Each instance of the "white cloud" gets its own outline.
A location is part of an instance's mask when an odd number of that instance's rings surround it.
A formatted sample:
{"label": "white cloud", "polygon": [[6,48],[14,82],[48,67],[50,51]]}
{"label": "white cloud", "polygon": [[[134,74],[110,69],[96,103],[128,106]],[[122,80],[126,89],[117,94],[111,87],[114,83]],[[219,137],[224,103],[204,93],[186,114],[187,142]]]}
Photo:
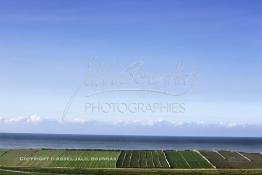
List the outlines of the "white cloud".
{"label": "white cloud", "polygon": [[44,119],[41,117],[37,115],[33,115],[26,117],[22,116],[16,117],[7,117],[9,118],[0,117],[0,123],[12,123],[21,124],[25,123],[32,124],[36,124],[41,123],[48,122],[52,121],[58,125],[67,124],[80,125],[90,125],[90,124],[114,126],[127,127],[131,126],[133,127],[137,126],[138,127],[159,127],[164,126],[178,128],[188,127],[213,128],[243,128],[253,126],[262,126],[262,125],[248,123],[234,122],[205,122],[201,121],[197,122],[190,121],[180,121],[158,120],[127,120],[105,121],[88,120],[84,118],[71,118],[73,119],[63,121],[59,120],[52,120]]}
{"label": "white cloud", "polygon": [[254,124],[247,123],[227,122],[212,122],[214,123],[200,121],[200,122],[177,121],[159,120],[119,120],[108,124],[114,125],[125,126],[131,126],[129,125],[135,126],[133,125],[140,126],[151,127],[160,126],[164,126],[183,127],[207,127],[226,128],[231,128],[240,127],[242,128],[250,126],[254,126]]}
{"label": "white cloud", "polygon": [[64,134],[62,133],[75,134],[98,134],[105,135],[103,134],[116,135],[155,135],[198,136],[261,136],[262,125],[256,124],[236,122],[217,122],[209,123],[201,121],[196,122],[182,121],[154,120],[136,120],[132,119],[126,120],[104,121],[91,120],[83,118],[72,118],[66,121],[46,119],[36,115],[33,115],[28,117],[20,117],[6,118],[0,117],[0,132],[17,132],[48,133],[57,133]]}
{"label": "white cloud", "polygon": [[73,120],[68,121],[70,122],[80,124],[84,124],[88,122],[88,120],[81,118],[73,118]]}
{"label": "white cloud", "polygon": [[30,115],[32,116],[25,117],[21,116],[17,117],[7,117],[9,118],[0,117],[0,122],[3,123],[23,123],[36,124],[42,122],[43,120],[40,116],[36,115]]}
{"label": "white cloud", "polygon": [[33,115],[31,116],[27,118],[26,117],[26,122],[29,123],[39,123],[43,121],[43,120],[40,116],[36,115]]}

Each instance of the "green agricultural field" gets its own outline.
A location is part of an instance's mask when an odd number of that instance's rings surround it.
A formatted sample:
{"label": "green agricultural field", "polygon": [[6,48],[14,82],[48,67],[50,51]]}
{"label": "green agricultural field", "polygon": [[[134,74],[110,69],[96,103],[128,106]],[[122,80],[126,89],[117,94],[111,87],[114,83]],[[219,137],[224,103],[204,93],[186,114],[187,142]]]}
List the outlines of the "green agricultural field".
{"label": "green agricultural field", "polygon": [[174,151],[165,151],[166,156],[168,161],[169,161],[169,163],[172,168],[185,169],[189,169],[191,168],[189,164],[187,163],[185,159],[181,153],[182,152]]}
{"label": "green agricultural field", "polygon": [[165,155],[164,151],[154,151],[153,154],[154,160],[157,156],[157,161],[158,159],[160,164],[159,167],[170,168],[169,162],[168,161]]}
{"label": "green agricultural field", "polygon": [[185,151],[181,152],[181,153],[186,160],[192,169],[193,168],[198,169],[202,169],[213,168],[213,166],[208,162],[199,154],[197,152],[191,151]]}
{"label": "green agricultural field", "polygon": [[33,159],[25,160],[20,163],[19,165],[21,166],[38,167],[49,167],[57,157],[61,156],[62,153],[66,151],[64,150],[40,150],[31,155],[31,158],[35,158]]}
{"label": "green agricultural field", "polygon": [[7,150],[1,149],[0,150],[0,157],[4,154],[5,154]]}
{"label": "green agricultural field", "polygon": [[208,162],[200,155],[196,152],[192,151],[165,151],[166,156],[172,168],[183,169],[203,169],[213,168],[211,164]]}
{"label": "green agricultural field", "polygon": [[64,167],[83,168],[116,168],[116,163],[120,154],[120,151],[75,151],[71,150],[71,151],[68,150],[63,152],[60,156],[49,165],[51,167]]}
{"label": "green agricultural field", "polygon": [[[62,167],[83,168],[116,168],[116,164],[120,151],[87,151],[53,150],[10,150],[3,154],[0,158],[0,166],[8,166],[31,167]],[[1,152],[4,153],[4,151]]]}
{"label": "green agricultural field", "polygon": [[25,150],[23,149],[19,150],[10,150],[8,151],[0,157],[0,165],[3,166],[20,166],[24,161],[23,162],[22,158],[27,157],[31,157],[32,155],[38,151],[39,150],[35,150],[27,149]]}
{"label": "green agricultural field", "polygon": [[165,155],[163,151],[122,151],[117,163],[117,167],[120,168],[169,168],[169,164],[165,157]]}
{"label": "green agricultural field", "polygon": [[117,168],[129,168],[130,166],[131,159],[132,153],[132,151],[121,151],[121,153],[117,162]]}
{"label": "green agricultural field", "polygon": [[86,169],[102,169],[107,168],[114,169],[119,168],[123,170],[127,168],[140,169],[176,170],[191,169],[200,169],[204,170],[213,169],[214,171],[213,165],[218,169],[262,169],[262,155],[257,153],[247,153],[223,151],[179,151],[171,150],[167,151],[153,150],[114,151],[100,150],[47,150],[21,149],[19,150],[0,150],[0,167],[16,168],[14,167],[23,168],[53,168]]}

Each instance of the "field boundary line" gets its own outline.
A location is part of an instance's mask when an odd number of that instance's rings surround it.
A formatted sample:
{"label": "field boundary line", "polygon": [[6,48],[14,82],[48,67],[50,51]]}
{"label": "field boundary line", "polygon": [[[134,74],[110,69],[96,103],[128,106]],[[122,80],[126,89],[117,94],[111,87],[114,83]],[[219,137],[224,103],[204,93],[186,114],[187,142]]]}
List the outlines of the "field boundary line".
{"label": "field boundary line", "polygon": [[0,171],[14,173],[24,174],[28,174],[33,175],[33,174],[40,175],[38,174],[48,175],[52,175],[50,174],[57,175],[78,175],[80,174],[75,174],[69,173],[71,174],[66,173],[60,174],[62,173],[56,173],[50,172],[46,173],[42,172],[25,171],[19,170],[2,169],[0,167]]}
{"label": "field boundary line", "polygon": [[235,152],[238,154],[242,157],[250,162],[252,161],[247,157],[239,152]]}
{"label": "field boundary line", "polygon": [[145,167],[148,167],[147,156],[146,152],[145,154],[145,159],[146,157],[145,162]]}
{"label": "field boundary line", "polygon": [[179,153],[182,158],[186,163],[188,165],[190,169],[192,169],[190,165],[182,154],[183,153]]}
{"label": "field boundary line", "polygon": [[133,154],[133,151],[131,151],[130,156],[129,163],[128,167],[131,167],[132,158]]}
{"label": "field boundary line", "polygon": [[194,149],[193,151],[200,155],[203,159],[207,161],[212,167],[216,169],[216,165],[215,167],[206,157],[202,155],[200,151]]}
{"label": "field boundary line", "polygon": [[1,158],[3,156],[8,152],[6,151],[1,154],[0,155]]}
{"label": "field boundary line", "polygon": [[[15,173],[29,174],[32,172],[21,171],[15,170],[4,169],[0,169],[0,171],[8,172]],[[36,174],[36,173],[35,172],[35,174]]]}
{"label": "field boundary line", "polygon": [[[124,152],[124,156],[122,161],[121,162],[121,167],[124,167],[124,162],[126,158],[126,152]],[[121,153],[122,153],[122,152],[121,151]]]}
{"label": "field boundary line", "polygon": [[[47,173],[37,172],[33,172],[27,171],[17,170],[3,169],[0,168],[0,171],[12,173],[24,174],[28,174],[32,175],[33,174],[39,175],[40,174],[47,175]],[[53,173],[49,173],[49,174],[62,175],[62,174]]]}
{"label": "field boundary line", "polygon": [[[226,168],[224,169],[220,168],[216,169],[205,169],[201,168],[193,169],[186,168],[188,169],[177,169],[171,168],[173,169],[167,168],[74,168],[64,167],[56,168],[58,167],[52,168],[41,168],[39,169],[46,170],[54,170],[58,169],[73,170],[86,170],[88,174],[93,173],[92,171],[98,170],[100,173],[103,172],[107,171],[108,172],[123,172],[125,173],[130,172],[134,173],[135,172],[139,173],[144,172],[156,173],[157,172],[161,173],[162,172],[170,172],[168,173],[177,172],[196,172],[194,173],[201,172],[221,172],[219,171],[228,172],[238,172],[247,171],[251,172],[256,171],[261,171],[262,173],[262,169],[230,169]],[[46,175],[49,173],[49,174],[60,175],[80,175],[78,174],[70,173],[66,173],[66,172],[62,174],[58,172],[49,172],[46,173],[34,171],[35,169],[36,168],[31,168],[30,171],[20,171],[23,172],[27,172],[33,174],[42,174]],[[3,171],[7,170],[11,170],[10,169],[6,169],[9,167],[5,167],[5,169],[3,169],[0,166],[0,171],[3,170]],[[12,170],[10,171],[19,171],[19,169],[17,170]],[[29,168],[27,167],[20,167],[23,168]]]}
{"label": "field boundary line", "polygon": [[216,150],[213,150],[213,152],[217,153],[217,154],[225,160],[227,159],[220,153]]}
{"label": "field boundary line", "polygon": [[163,151],[165,150],[161,150],[163,153],[166,161],[169,167],[170,168],[171,168],[170,164],[168,160],[165,152]]}
{"label": "field boundary line", "polygon": [[138,159],[138,163],[141,168],[141,155],[139,151],[138,152],[139,158]]}

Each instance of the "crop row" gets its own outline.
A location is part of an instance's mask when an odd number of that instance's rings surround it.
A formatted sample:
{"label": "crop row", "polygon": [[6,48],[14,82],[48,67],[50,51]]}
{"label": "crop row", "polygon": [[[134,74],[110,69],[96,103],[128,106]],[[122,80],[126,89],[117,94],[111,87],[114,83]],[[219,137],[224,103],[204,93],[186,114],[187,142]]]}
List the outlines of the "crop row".
{"label": "crop row", "polygon": [[243,153],[239,152],[221,151],[200,151],[202,155],[203,155],[214,165],[218,168],[242,168],[247,169],[258,168],[262,168],[262,155],[257,153]]}
{"label": "crop row", "polygon": [[169,168],[169,164],[167,160],[163,151],[122,151],[117,162],[117,167],[120,168]]}
{"label": "crop row", "polygon": [[117,167],[120,168],[169,168],[186,169],[190,169],[213,168],[211,164],[202,157],[199,153],[192,151],[122,151],[117,163]]}
{"label": "crop row", "polygon": [[165,151],[166,156],[172,168],[186,169],[190,169],[213,168],[211,164],[204,159],[199,153],[192,151]]}

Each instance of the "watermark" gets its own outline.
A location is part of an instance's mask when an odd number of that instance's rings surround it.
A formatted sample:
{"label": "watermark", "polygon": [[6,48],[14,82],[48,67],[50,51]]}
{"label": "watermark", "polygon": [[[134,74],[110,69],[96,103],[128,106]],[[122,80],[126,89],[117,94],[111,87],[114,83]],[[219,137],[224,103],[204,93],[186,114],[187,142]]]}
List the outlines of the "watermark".
{"label": "watermark", "polygon": [[186,107],[184,103],[151,103],[133,102],[129,103],[123,102],[111,102],[107,103],[86,103],[85,106],[85,112],[90,113],[119,113],[124,114],[124,113],[128,114],[143,113],[183,113],[186,111]]}
{"label": "watermark", "polygon": [[19,157],[19,161],[23,161],[36,162],[55,161],[86,161],[117,161],[117,157],[106,157],[108,156],[100,157],[90,157],[80,156],[78,157],[64,156],[57,157],[47,156],[40,157],[42,156],[38,157]]}
{"label": "watermark", "polygon": [[[102,65],[92,65],[98,69],[91,69],[90,67],[91,65],[88,66],[90,70],[88,78],[84,81],[84,86],[95,89],[101,89],[108,90],[112,89],[119,90],[123,89],[130,90],[134,90],[138,89],[152,92],[157,91],[164,92],[167,94],[175,94],[179,95],[185,92],[191,88],[196,77],[196,74],[192,73],[188,73],[186,72],[184,64],[180,63],[174,66],[174,67],[170,73],[161,73],[161,67],[160,70],[147,70],[145,62],[140,60],[130,64],[125,67],[121,68],[121,70],[114,72],[112,77],[108,77],[104,71],[105,75],[97,76],[97,71],[105,69]],[[183,92],[173,91],[174,89],[165,90],[164,87],[173,87],[171,88],[180,87],[184,87]],[[115,69],[113,66],[110,68]]]}
{"label": "watermark", "polygon": [[[82,91],[81,96],[85,98],[80,104],[85,107],[81,109],[85,116],[96,116],[90,114],[108,114],[108,115],[117,113],[122,114],[147,114],[157,113],[168,114],[179,114],[187,112],[185,102],[181,101],[181,97],[189,93],[193,87],[197,77],[197,73],[191,73],[187,71],[184,64],[180,62],[173,66],[171,70],[161,67],[158,68],[152,67],[144,61],[140,60],[130,63],[125,66],[102,64],[95,60],[93,60],[88,64],[86,77],[82,84],[75,90],[64,109],[62,116],[62,120],[65,119],[73,104],[77,104],[75,99]],[[132,103],[130,100],[123,101],[123,99],[133,99]],[[154,98],[159,102],[152,102]],[[141,101],[142,97],[145,101]],[[97,99],[101,100],[98,103]]]}

